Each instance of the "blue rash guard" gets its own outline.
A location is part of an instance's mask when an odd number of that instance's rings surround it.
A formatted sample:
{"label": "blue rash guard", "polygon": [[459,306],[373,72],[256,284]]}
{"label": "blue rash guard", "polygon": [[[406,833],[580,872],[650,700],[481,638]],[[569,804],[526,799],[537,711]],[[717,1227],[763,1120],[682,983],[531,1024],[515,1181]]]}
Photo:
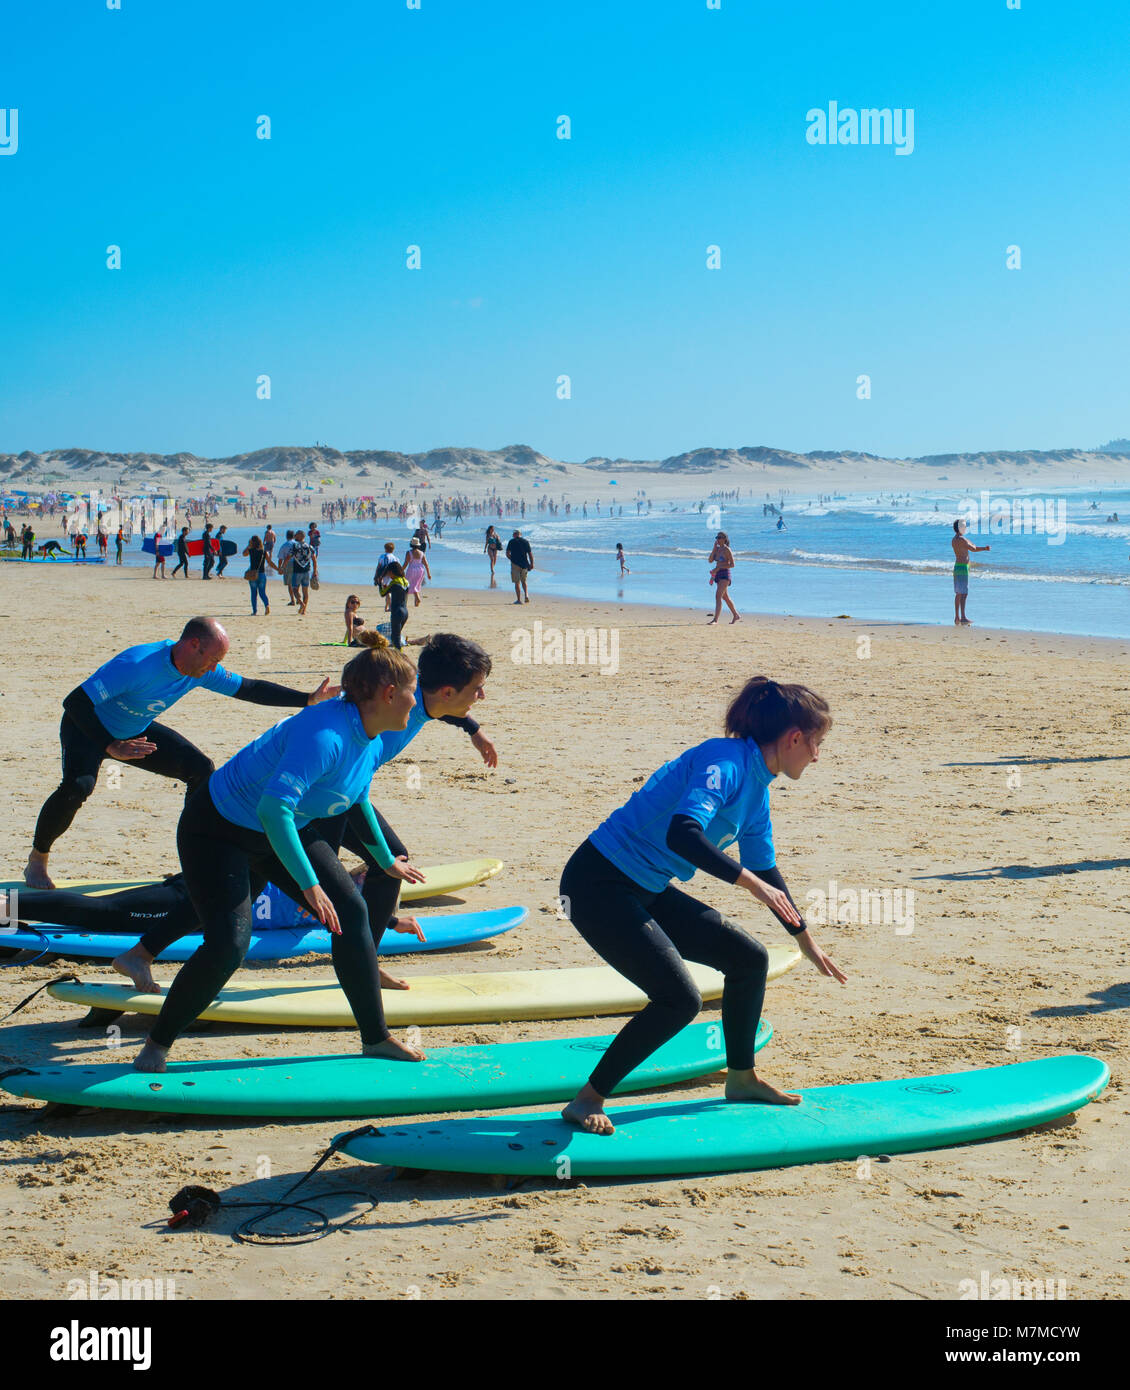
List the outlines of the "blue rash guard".
{"label": "blue rash guard", "polygon": [[177,643],[172,639],[128,648],[97,669],[80,687],[91,700],[101,724],[117,741],[141,735],[157,717],[197,687],[233,697],[239,693],[243,678],[221,666],[200,677],[183,676],[174,666],[170,652]]}
{"label": "blue rash guard", "polygon": [[[432,718],[427,712],[424,693],[418,681],[415,692],[415,705],[410,714],[407,726],[403,731],[396,730],[384,732],[377,736],[381,745],[378,766],[395,758]],[[464,729],[471,736],[478,732],[479,726],[470,716],[440,716],[441,722],[449,723]]]}
{"label": "blue rash guard", "polygon": [[339,698],[324,701],[280,722],[243,749],[212,775],[207,786],[215,807],[225,818],[248,829],[265,831],[275,852],[302,889],[313,887],[318,880],[296,832],[313,820],[336,817],[360,802],[369,829],[368,846],[381,868],[388,868],[395,860],[379,828],[368,799],[370,784],[377,767],[385,761],[380,737],[368,737],[356,706]]}
{"label": "blue rash guard", "polygon": [[776,865],[769,806],[769,786],[774,777],[768,770],[755,739],[716,738],[694,747],[663,766],[621,807],[612,813],[589,837],[593,845],[621,871],[649,892],[661,892],[672,879],[690,880],[696,866],[672,851],[665,842],[673,816],[687,815],[700,826],[706,839],[720,850],[737,841],[741,866],[755,872]]}

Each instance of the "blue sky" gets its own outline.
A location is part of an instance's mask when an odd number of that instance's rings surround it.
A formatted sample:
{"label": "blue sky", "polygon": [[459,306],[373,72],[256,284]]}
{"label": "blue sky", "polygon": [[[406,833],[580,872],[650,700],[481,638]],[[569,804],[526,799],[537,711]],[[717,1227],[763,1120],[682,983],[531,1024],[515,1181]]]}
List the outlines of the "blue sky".
{"label": "blue sky", "polygon": [[[0,108],[18,109],[18,150],[0,160],[4,255],[0,307],[7,345],[0,380],[0,452],[70,447],[223,456],[279,443],[396,449],[527,443],[556,458],[662,457],[703,445],[859,450],[897,456],[984,449],[1090,446],[1130,432],[1127,365],[1130,109],[1125,72],[1130,5],[991,0],[908,5],[677,0],[420,0],[323,1],[125,0],[117,13],[98,0],[7,1],[0,61]],[[915,150],[809,145],[805,114],[833,100],[842,108],[913,108]],[[1022,270],[1005,270],[1007,245],[1021,246]],[[106,269],[108,245],[122,246],[122,270]],[[404,268],[409,244],[421,246],[422,269]],[[260,114],[272,118],[271,141],[254,138]],[[708,245],[721,246],[722,269],[705,269]],[[572,140],[554,137],[558,115],[571,117]],[[872,399],[855,398],[859,374],[871,375]],[[572,400],[556,399],[558,375],[571,377]],[[255,398],[259,375],[271,376],[271,400]]]}

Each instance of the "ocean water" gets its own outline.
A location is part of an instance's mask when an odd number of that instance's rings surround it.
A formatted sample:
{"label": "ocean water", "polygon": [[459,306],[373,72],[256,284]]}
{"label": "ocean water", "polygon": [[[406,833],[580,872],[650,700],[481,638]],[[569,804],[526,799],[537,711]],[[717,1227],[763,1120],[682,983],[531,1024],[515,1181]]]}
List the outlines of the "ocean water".
{"label": "ocean water", "polygon": [[[953,624],[952,522],[959,514],[973,519],[966,536],[991,551],[973,557],[967,613],[974,625],[1130,638],[1130,488],[972,492],[935,491],[906,494],[853,493],[819,501],[815,495],[778,495],[787,529],[777,530],[775,516],[762,515],[763,499],[719,504],[693,497],[637,513],[634,501],[621,503],[623,515],[609,516],[605,496],[600,515],[541,518],[494,519],[505,544],[516,524],[531,541],[535,558],[530,591],[586,599],[669,605],[706,614],[714,608],[707,561],[716,531],[726,530],[736,559],[731,595],[739,611]],[[319,561],[322,578],[354,586],[363,598],[362,614],[377,610],[372,573],[387,538],[406,548],[411,525],[348,521],[324,529]],[[483,550],[486,518],[450,521],[429,555],[436,587],[489,588],[489,565]],[[501,558],[496,571],[500,601],[509,594],[509,564]],[[631,574],[621,580],[615,555],[616,541],[623,541]],[[228,531],[243,549],[251,527]],[[130,564],[146,563],[134,544],[127,556]],[[237,556],[227,572],[241,574],[246,564]]]}

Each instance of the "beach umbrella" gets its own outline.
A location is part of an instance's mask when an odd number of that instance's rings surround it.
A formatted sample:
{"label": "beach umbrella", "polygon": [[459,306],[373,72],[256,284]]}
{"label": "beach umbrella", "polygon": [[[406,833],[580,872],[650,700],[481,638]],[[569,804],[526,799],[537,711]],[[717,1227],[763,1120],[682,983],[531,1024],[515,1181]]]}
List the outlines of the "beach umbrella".
{"label": "beach umbrella", "polygon": [[258,494],[265,494],[269,492],[269,489],[265,486],[260,486],[258,489]]}

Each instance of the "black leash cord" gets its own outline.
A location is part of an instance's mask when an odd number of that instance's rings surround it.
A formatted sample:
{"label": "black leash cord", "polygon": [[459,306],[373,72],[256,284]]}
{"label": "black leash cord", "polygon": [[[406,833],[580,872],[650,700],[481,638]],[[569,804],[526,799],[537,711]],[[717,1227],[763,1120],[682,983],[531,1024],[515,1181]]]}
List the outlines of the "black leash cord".
{"label": "black leash cord", "polygon": [[[168,1204],[174,1214],[168,1223],[171,1228],[185,1225],[200,1226],[221,1207],[228,1210],[264,1207],[264,1211],[241,1222],[232,1233],[239,1243],[266,1245],[284,1245],[310,1243],[339,1230],[345,1230],[377,1208],[378,1202],[367,1191],[356,1189],[332,1189],[319,1195],[321,1199],[344,1196],[359,1197],[367,1202],[367,1208],[335,1226],[321,1209],[302,1203],[285,1200],[324,1165],[330,1157],[352,1139],[377,1132],[372,1125],[366,1125],[339,1137],[329,1146],[313,1166],[278,1199],[267,1199],[257,1202],[245,1201],[227,1202],[209,1189],[198,1187],[182,1188]],[[286,1210],[306,1211],[318,1223],[312,1231],[297,1233],[271,1232],[257,1233],[255,1226]]]}
{"label": "black leash cord", "polygon": [[80,982],[78,976],[72,973],[67,973],[46,981],[0,1019],[0,1023],[6,1021],[24,1008],[43,990],[54,984],[66,982]]}

